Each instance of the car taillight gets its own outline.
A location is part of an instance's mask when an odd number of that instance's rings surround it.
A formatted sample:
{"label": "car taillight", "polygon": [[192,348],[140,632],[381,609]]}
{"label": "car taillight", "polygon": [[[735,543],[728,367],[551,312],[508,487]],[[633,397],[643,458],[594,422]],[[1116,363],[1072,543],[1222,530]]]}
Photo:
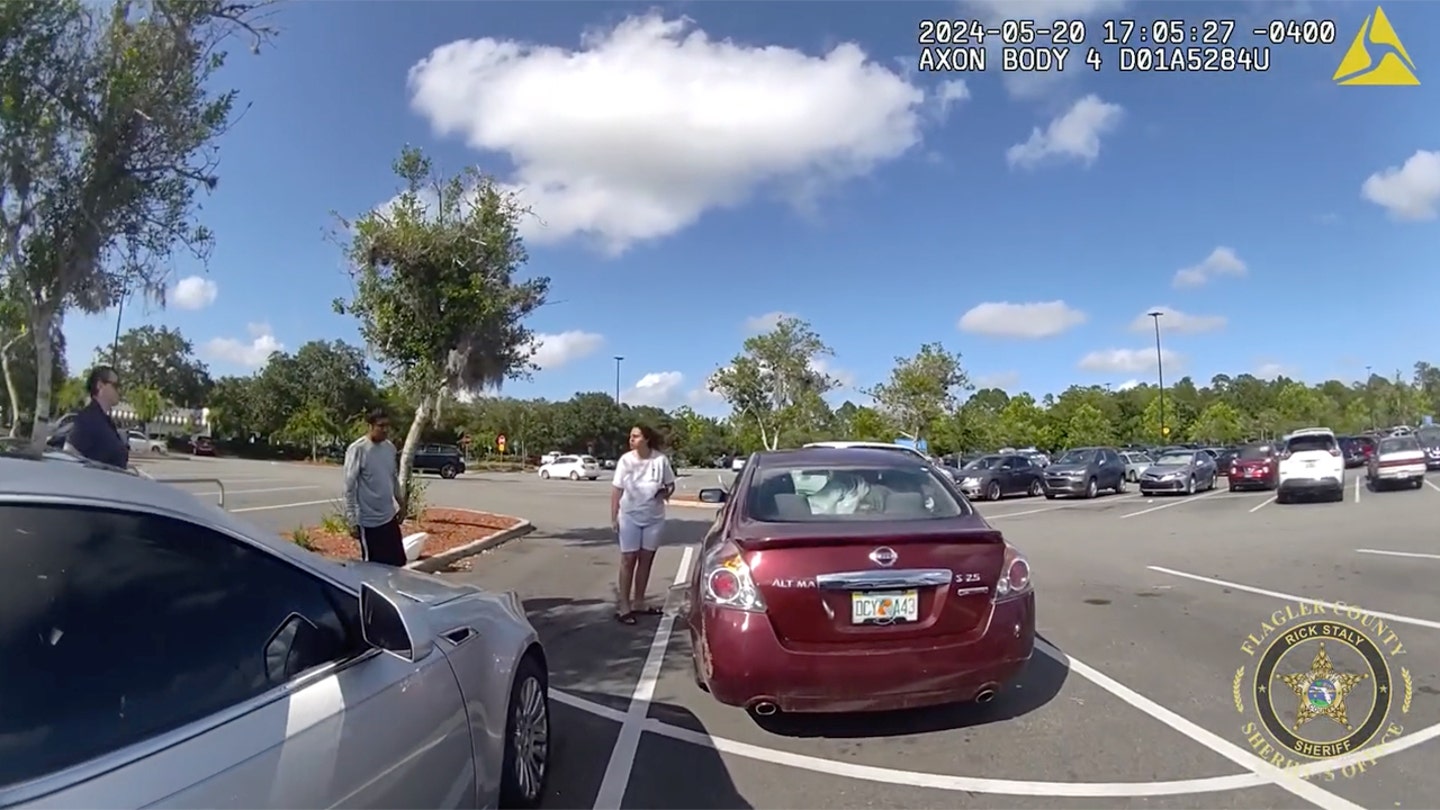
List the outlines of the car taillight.
{"label": "car taillight", "polygon": [[761,612],[765,610],[764,601],[737,546],[726,541],[706,555],[701,568],[704,601],[709,604],[745,611]]}
{"label": "car taillight", "polygon": [[1001,575],[996,585],[995,596],[997,600],[1012,598],[1023,595],[1031,589],[1031,573],[1027,557],[1015,548],[1007,545],[1002,566]]}

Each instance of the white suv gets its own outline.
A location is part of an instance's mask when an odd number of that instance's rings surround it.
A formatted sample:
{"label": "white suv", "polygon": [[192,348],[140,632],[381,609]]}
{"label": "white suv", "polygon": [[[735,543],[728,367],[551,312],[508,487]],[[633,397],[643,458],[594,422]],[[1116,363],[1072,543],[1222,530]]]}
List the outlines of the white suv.
{"label": "white suv", "polygon": [[1330,501],[1339,501],[1344,499],[1345,471],[1343,455],[1335,434],[1329,428],[1306,428],[1292,433],[1285,439],[1279,465],[1279,485],[1276,496],[1277,503],[1287,503],[1297,495],[1317,494],[1327,496]]}

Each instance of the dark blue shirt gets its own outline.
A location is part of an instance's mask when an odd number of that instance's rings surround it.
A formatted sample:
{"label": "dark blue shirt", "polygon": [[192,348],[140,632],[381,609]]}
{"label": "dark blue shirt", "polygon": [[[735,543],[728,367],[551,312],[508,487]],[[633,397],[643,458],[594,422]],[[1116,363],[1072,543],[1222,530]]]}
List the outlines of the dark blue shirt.
{"label": "dark blue shirt", "polygon": [[109,415],[92,399],[89,404],[76,414],[67,443],[89,460],[121,468],[128,468],[129,444],[119,433]]}

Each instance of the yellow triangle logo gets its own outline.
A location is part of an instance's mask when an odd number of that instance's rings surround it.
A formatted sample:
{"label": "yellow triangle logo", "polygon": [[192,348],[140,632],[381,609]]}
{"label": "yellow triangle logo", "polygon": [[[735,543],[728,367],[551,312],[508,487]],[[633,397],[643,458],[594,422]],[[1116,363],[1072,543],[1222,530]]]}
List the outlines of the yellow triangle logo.
{"label": "yellow triangle logo", "polygon": [[[1415,65],[1383,10],[1378,5],[1373,14],[1367,16],[1332,78],[1337,85],[1392,86],[1418,86],[1420,82],[1415,74]],[[1372,55],[1372,50],[1381,54],[1377,63]]]}

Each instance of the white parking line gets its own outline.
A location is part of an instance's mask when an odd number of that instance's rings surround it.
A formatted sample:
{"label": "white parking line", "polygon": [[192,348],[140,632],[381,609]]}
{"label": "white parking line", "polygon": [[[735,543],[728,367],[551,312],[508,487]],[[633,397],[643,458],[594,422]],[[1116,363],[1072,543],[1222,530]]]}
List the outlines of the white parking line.
{"label": "white parking line", "polygon": [[1203,499],[1219,494],[1225,490],[1216,489],[1196,496],[1183,496],[1177,497],[1172,502],[1166,503],[1121,516],[1121,519],[1127,519],[1147,514]]}
{"label": "white parking line", "polygon": [[329,499],[301,502],[247,507],[227,510],[233,513],[242,513],[306,507],[334,503],[336,499]]}
{"label": "white parking line", "polygon": [[1357,475],[1355,479],[1354,494],[1354,502],[1358,504],[1361,502],[1361,498],[1362,482],[1363,476]]}
{"label": "white parking line", "polygon": [[1440,493],[1440,486],[1438,486],[1432,481],[1427,478],[1425,481],[1426,485]]}
{"label": "white parking line", "polygon": [[1440,554],[1395,551],[1371,549],[1356,549],[1357,553],[1399,557],[1440,560]]}
{"label": "white parking line", "polygon": [[1276,500],[1276,496],[1272,495],[1262,502],[1249,510],[1250,514],[1256,512],[1268,505],[1273,504]]}
{"label": "white parking line", "polygon": [[[224,491],[225,496],[244,494],[254,494],[287,491],[311,490],[321,488],[318,486],[288,486],[284,487],[275,487],[251,489],[228,489]],[[197,496],[217,496],[223,493],[218,490],[213,491],[203,491],[190,493]]]}
{"label": "white parking line", "polygon": [[[598,810],[612,810],[620,807],[629,783],[638,750],[638,746],[661,670],[676,617],[667,612],[659,621],[645,661],[595,799],[594,808]],[[671,588],[687,581],[694,546],[685,546]]]}
{"label": "white parking line", "polygon": [[1074,510],[1097,509],[1119,500],[1127,500],[1138,497],[1138,493],[1128,492],[1120,495],[1108,495],[1092,500],[1086,500],[1066,502],[1024,511],[995,514],[980,513],[986,520],[1022,516],[1064,510]]}
{"label": "white parking line", "polygon": [[1242,591],[1283,601],[1318,605],[1334,610],[1350,611],[1389,620],[1393,622],[1418,626],[1434,629],[1440,629],[1440,622],[1366,609],[1353,605],[1322,600],[1285,593],[1175,570],[1159,566],[1150,565],[1147,569],[1174,576],[1234,590]]}

